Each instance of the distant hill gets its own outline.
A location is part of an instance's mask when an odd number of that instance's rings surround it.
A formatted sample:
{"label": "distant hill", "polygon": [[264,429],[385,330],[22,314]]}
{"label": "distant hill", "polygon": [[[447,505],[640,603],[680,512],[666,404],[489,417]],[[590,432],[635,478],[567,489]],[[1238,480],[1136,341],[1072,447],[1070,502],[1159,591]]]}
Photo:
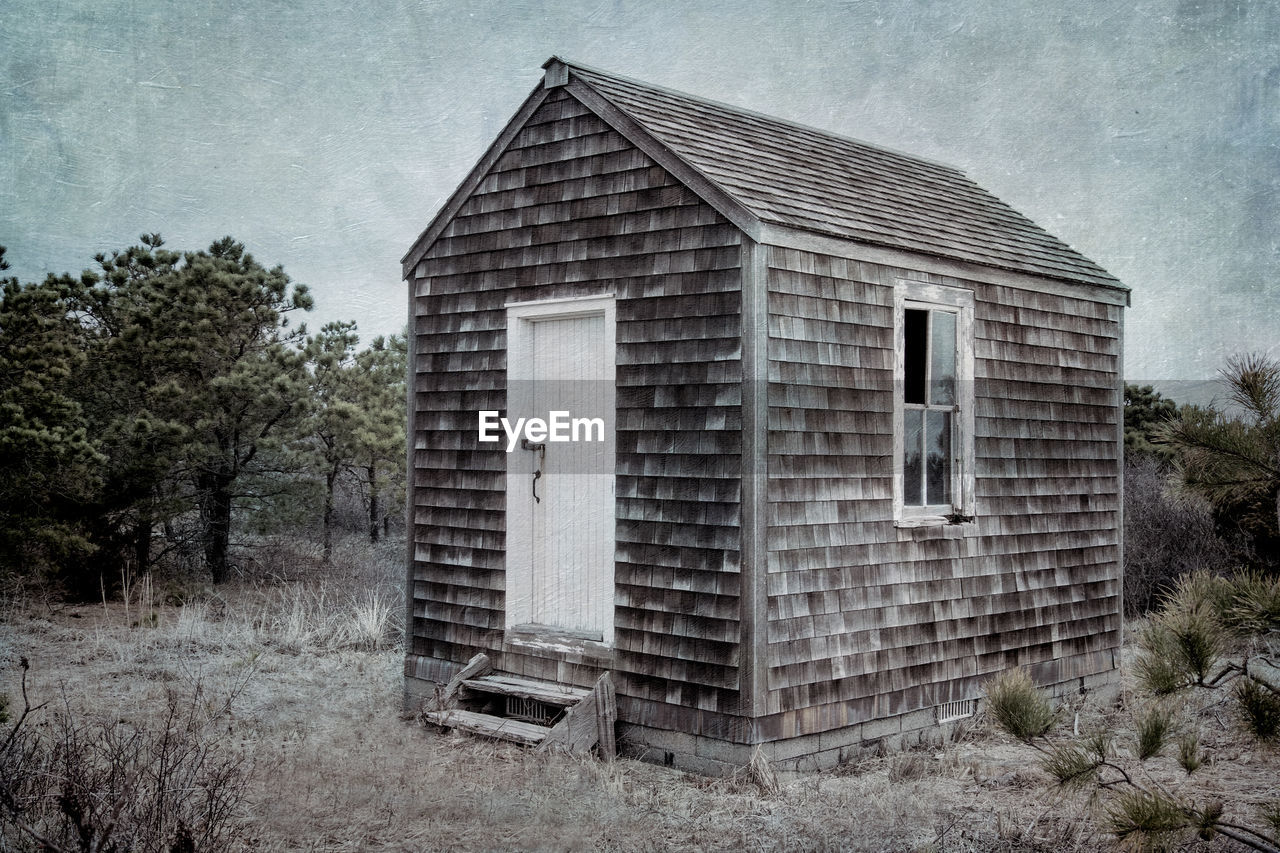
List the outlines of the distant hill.
{"label": "distant hill", "polygon": [[1212,406],[1222,411],[1230,412],[1236,407],[1230,402],[1226,383],[1220,379],[1178,380],[1164,379],[1125,379],[1126,384],[1142,386],[1150,385],[1165,398],[1172,400],[1179,405],[1188,404],[1203,406]]}
{"label": "distant hill", "polygon": [[1127,379],[1125,383],[1142,386],[1150,385],[1165,398],[1172,400],[1178,404],[1192,404],[1205,406],[1215,402],[1221,403],[1225,401],[1226,391],[1224,383],[1219,379],[1180,380],[1176,379]]}

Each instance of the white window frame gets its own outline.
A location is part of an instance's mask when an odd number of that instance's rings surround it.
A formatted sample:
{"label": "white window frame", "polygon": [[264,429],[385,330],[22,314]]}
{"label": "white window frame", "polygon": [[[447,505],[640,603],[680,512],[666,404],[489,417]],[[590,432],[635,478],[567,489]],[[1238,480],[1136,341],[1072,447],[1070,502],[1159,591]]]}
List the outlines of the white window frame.
{"label": "white window frame", "polygon": [[[895,522],[900,528],[947,524],[974,517],[975,501],[974,426],[974,349],[973,328],[974,296],[972,290],[909,280],[898,280],[894,290],[894,326],[893,493]],[[956,315],[956,403],[952,419],[951,505],[907,506],[904,499],[905,394],[905,310],[912,309],[947,311]]]}

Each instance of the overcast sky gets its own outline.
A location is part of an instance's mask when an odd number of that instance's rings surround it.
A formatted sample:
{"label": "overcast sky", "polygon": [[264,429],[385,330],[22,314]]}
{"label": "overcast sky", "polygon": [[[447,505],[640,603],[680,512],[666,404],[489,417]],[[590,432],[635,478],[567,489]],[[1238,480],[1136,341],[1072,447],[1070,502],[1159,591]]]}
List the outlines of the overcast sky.
{"label": "overcast sky", "polygon": [[877,0],[460,2],[397,0],[372,4],[212,0],[0,0],[0,243],[23,281],[91,266],[94,253],[127,247],[143,232],[159,231],[172,248],[195,250],[228,233],[314,290],[318,304],[307,324],[354,318],[365,339],[403,328],[407,308],[398,259],[542,76],[540,65],[552,55],[948,162],[1112,272],[1134,290],[1126,320],[1128,377],[1192,379],[1212,376],[1231,353],[1253,350],[1280,354],[1280,4],[1274,0],[1148,0],[1144,2],[916,2]]}

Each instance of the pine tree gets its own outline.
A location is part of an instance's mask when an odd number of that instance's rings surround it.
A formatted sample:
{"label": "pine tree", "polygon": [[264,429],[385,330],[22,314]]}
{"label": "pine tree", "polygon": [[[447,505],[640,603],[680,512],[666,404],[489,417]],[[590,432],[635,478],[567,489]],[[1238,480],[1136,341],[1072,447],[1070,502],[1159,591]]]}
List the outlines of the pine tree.
{"label": "pine tree", "polygon": [[1178,414],[1178,408],[1175,402],[1165,398],[1150,385],[1141,386],[1126,384],[1124,388],[1124,444],[1126,459],[1131,461],[1139,456],[1151,456],[1167,462],[1173,457],[1173,451],[1165,445],[1151,443],[1161,425],[1176,418]]}
{"label": "pine tree", "polygon": [[[288,313],[312,307],[306,287],[293,286],[281,268],[266,269],[231,238],[220,239],[206,251],[181,254],[165,250],[160,235],[149,234],[136,246],[97,259],[98,269],[26,286],[4,278],[0,319],[0,554],[26,574],[39,562],[58,564],[87,580],[120,569],[144,572],[149,564],[153,528],[198,509],[204,561],[216,583],[228,578],[231,523],[236,505],[262,497],[262,484],[283,478],[277,466],[308,408],[303,328],[289,329]],[[84,560],[94,553],[92,569]]]}
{"label": "pine tree", "polygon": [[327,563],[332,554],[335,493],[340,477],[362,474],[368,498],[370,540],[376,542],[381,529],[380,500],[385,487],[394,484],[403,468],[404,426],[404,336],[377,337],[367,350],[356,352],[359,341],[354,323],[328,323],[319,334],[309,339],[306,350],[312,367],[311,397],[315,406],[310,421],[310,431],[324,481],[324,506],[322,514],[322,539],[324,558]]}
{"label": "pine tree", "polygon": [[[72,295],[64,283],[53,279],[37,285],[22,285],[13,277],[0,278],[0,558],[10,568],[26,575],[52,561],[74,562],[86,558],[94,549],[84,533],[84,508],[98,484],[97,465],[102,459],[90,438],[86,414],[74,394],[84,363],[81,329],[74,316]],[[0,246],[0,270],[9,268]]]}
{"label": "pine tree", "polygon": [[97,259],[99,269],[82,274],[81,287],[65,276],[60,284],[74,292],[82,327],[86,330],[84,383],[79,391],[103,455],[102,483],[91,519],[104,572],[113,554],[135,571],[147,570],[153,527],[198,509],[203,560],[216,583],[227,579],[232,518],[236,505],[258,497],[277,460],[275,451],[307,408],[304,360],[297,347],[306,329],[288,329],[287,313],[312,306],[306,287],[293,287],[281,268],[266,269],[230,237],[215,242],[207,251],[181,254],[163,249],[159,234],[142,235],[141,244]]}
{"label": "pine tree", "polygon": [[370,542],[377,543],[380,531],[387,527],[387,513],[382,508],[382,494],[404,495],[405,481],[407,334],[397,334],[388,338],[378,337],[356,358],[367,378],[365,385],[365,406],[370,416],[367,430],[360,443],[368,496]]}
{"label": "pine tree", "polygon": [[1280,558],[1280,361],[1259,354],[1232,358],[1222,372],[1235,412],[1184,406],[1179,418],[1166,424],[1159,435],[1177,451],[1179,467],[1188,486],[1206,496],[1219,512],[1219,517],[1235,516],[1265,552],[1270,550],[1272,559]]}
{"label": "pine tree", "polygon": [[83,273],[76,293],[81,325],[86,330],[85,353],[87,362],[78,395],[92,418],[94,439],[103,455],[102,482],[93,511],[92,534],[99,547],[99,572],[146,572],[150,566],[153,529],[157,523],[168,522],[191,508],[191,495],[180,475],[181,464],[192,441],[186,387],[168,359],[168,344],[174,331],[163,326],[168,315],[162,308],[183,256],[163,249],[160,235],[152,234],[141,237],[141,245],[95,258],[100,269]]}
{"label": "pine tree", "polygon": [[207,252],[188,253],[178,274],[168,279],[164,323],[177,334],[163,346],[185,383],[193,443],[187,462],[200,512],[205,562],[216,584],[226,580],[230,571],[229,548],[233,509],[238,502],[256,498],[254,476],[272,474],[271,465],[297,436],[297,424],[308,410],[308,380],[305,357],[299,346],[305,338],[305,327],[288,329],[288,313],[312,308],[312,300],[304,285],[290,287],[290,280],[280,267],[266,269],[229,236],[214,243]]}
{"label": "pine tree", "polygon": [[332,557],[335,492],[339,477],[351,467],[359,452],[359,437],[366,427],[368,412],[362,407],[359,370],[354,356],[358,340],[355,324],[348,321],[326,324],[319,334],[307,340],[306,352],[311,364],[311,397],[314,403],[314,410],[309,422],[321,473],[324,479],[324,501],[322,517],[322,545],[324,562],[329,563]]}

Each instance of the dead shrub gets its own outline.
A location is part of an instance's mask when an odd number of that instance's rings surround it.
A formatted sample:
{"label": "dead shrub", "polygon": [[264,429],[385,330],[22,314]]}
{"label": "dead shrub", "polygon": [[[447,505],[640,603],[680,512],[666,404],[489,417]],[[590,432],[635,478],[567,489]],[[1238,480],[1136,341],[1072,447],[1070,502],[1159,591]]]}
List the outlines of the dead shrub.
{"label": "dead shrub", "polygon": [[752,787],[760,793],[766,795],[777,795],[781,788],[778,778],[769,760],[758,745],[753,751],[749,763],[734,774],[733,781]]}
{"label": "dead shrub", "polygon": [[349,606],[349,615],[346,627],[348,644],[354,649],[373,651],[394,647],[400,640],[403,629],[400,623],[402,619],[398,600],[380,590],[374,590],[359,598],[353,599]]}
{"label": "dead shrub", "polygon": [[1141,457],[1126,464],[1124,490],[1124,604],[1127,617],[1139,616],[1155,608],[1182,576],[1197,570],[1218,573],[1228,571],[1235,563],[1232,547],[1216,532],[1211,507],[1204,501],[1171,485],[1169,467],[1155,458]]}
{"label": "dead shrub", "polygon": [[936,763],[931,756],[918,752],[904,752],[892,756],[889,761],[888,772],[888,780],[893,783],[900,783],[922,779],[929,775]]}
{"label": "dead shrub", "polygon": [[76,714],[67,702],[47,718],[29,704],[0,744],[0,848],[67,850],[121,850],[163,853],[173,850],[223,849],[236,840],[239,831],[235,820],[249,773],[245,759],[225,746],[217,731],[221,710],[211,712],[198,684],[190,697],[168,691],[165,711],[154,724],[135,723],[113,717]]}

